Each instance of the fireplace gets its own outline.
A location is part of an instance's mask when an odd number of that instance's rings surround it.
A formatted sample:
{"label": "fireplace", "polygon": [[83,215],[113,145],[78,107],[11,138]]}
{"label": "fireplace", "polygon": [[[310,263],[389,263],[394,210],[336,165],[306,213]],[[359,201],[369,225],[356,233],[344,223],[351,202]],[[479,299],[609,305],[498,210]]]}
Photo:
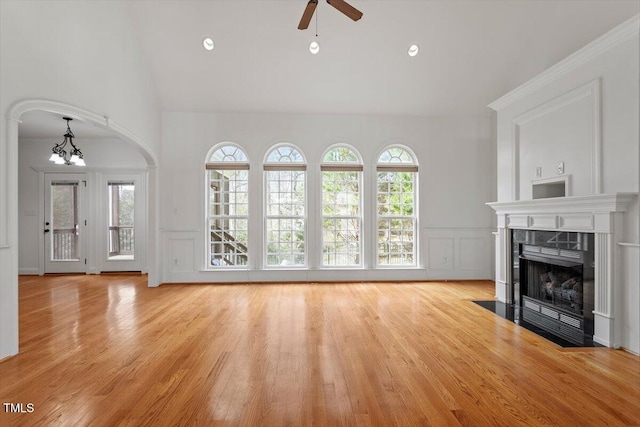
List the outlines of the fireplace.
{"label": "fireplace", "polygon": [[513,271],[511,275],[512,279],[514,302],[521,312],[521,319],[575,344],[581,345],[593,338],[594,280],[594,238],[593,233],[566,232],[512,229]]}
{"label": "fireplace", "polygon": [[[621,260],[621,246],[625,236],[625,212],[632,201],[637,197],[637,193],[612,193],[527,200],[518,200],[487,203],[497,213],[496,249],[496,299],[500,302],[524,307],[525,282],[519,273],[536,268],[534,264],[520,266],[520,255],[528,260],[535,261],[532,257],[544,258],[541,262],[565,267],[561,263],[582,264],[582,278],[583,294],[582,313],[584,332],[592,336],[595,343],[615,348],[619,347],[623,328],[623,295],[620,283],[624,281]],[[559,319],[567,320],[566,316],[575,318],[575,301],[563,301],[559,304],[547,301],[538,302],[529,300],[528,304],[532,309],[557,311]],[[541,232],[561,233],[555,238],[535,233],[527,239],[525,232]],[[513,244],[514,232],[516,239],[520,239],[517,245]],[[593,303],[589,298],[593,293]]]}

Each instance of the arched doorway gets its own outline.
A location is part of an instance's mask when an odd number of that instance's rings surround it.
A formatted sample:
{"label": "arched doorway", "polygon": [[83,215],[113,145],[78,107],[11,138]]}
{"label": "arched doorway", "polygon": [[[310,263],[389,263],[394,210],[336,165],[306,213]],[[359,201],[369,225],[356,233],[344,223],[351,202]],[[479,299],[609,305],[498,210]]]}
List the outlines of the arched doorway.
{"label": "arched doorway", "polygon": [[157,158],[144,142],[114,121],[82,108],[60,102],[40,99],[31,99],[15,103],[9,110],[7,116],[7,142],[4,148],[5,153],[0,153],[1,170],[7,172],[0,177],[0,200],[7,202],[0,204],[0,249],[3,253],[0,264],[0,312],[2,312],[2,321],[0,327],[0,358],[13,355],[18,353],[18,332],[19,328],[18,309],[18,171],[18,143],[19,125],[22,115],[31,111],[44,111],[80,120],[109,131],[116,137],[132,145],[141,153],[147,164],[147,208],[146,233],[148,285],[154,287],[160,284],[157,259],[158,224],[157,203],[158,177],[156,171],[158,163]]}

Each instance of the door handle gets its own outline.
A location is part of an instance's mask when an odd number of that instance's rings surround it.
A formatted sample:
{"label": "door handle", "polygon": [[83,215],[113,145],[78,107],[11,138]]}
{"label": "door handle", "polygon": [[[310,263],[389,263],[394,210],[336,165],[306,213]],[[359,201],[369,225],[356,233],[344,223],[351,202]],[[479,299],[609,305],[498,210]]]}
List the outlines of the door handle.
{"label": "door handle", "polygon": [[44,233],[48,233],[50,230],[51,229],[44,229]]}

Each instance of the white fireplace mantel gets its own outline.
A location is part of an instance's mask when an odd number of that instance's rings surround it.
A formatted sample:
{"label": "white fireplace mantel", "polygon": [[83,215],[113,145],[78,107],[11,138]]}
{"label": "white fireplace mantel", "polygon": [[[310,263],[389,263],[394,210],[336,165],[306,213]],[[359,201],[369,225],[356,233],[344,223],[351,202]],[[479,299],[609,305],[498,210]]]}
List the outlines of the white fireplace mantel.
{"label": "white fireplace mantel", "polygon": [[568,231],[598,232],[611,232],[612,223],[609,221],[611,214],[625,212],[627,207],[633,199],[637,197],[637,193],[613,193],[599,195],[566,197],[542,199],[487,203],[487,205],[494,209],[499,217],[504,217],[503,227],[516,228]]}
{"label": "white fireplace mantel", "polygon": [[638,193],[614,193],[605,194],[487,203],[498,215],[496,239],[496,299],[506,303],[512,303],[511,286],[511,236],[510,229],[523,229],[594,233],[595,249],[595,280],[594,341],[610,347],[619,347],[622,326],[620,321],[616,322],[616,317],[621,311],[621,293],[616,291],[616,282],[622,275],[618,242],[624,241],[624,225],[623,214]]}

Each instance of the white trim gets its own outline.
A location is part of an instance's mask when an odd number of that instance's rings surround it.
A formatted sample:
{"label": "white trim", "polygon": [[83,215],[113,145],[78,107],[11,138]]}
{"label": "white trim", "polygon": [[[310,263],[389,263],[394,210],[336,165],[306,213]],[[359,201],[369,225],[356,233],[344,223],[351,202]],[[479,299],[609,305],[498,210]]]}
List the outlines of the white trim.
{"label": "white trim", "polygon": [[640,243],[634,243],[622,242],[618,242],[617,244],[622,247],[640,248]]}
{"label": "white trim", "polygon": [[[2,288],[3,325],[0,329],[0,334],[3,338],[0,342],[0,357],[18,354],[19,332],[18,299],[18,219],[18,125],[23,114],[30,111],[45,111],[80,119],[93,124],[103,129],[108,129],[119,138],[132,144],[143,156],[150,169],[154,169],[159,160],[144,142],[121,126],[113,122],[106,116],[101,116],[88,110],[65,103],[44,99],[29,99],[14,103],[8,109],[6,116],[7,123],[6,140],[0,137],[0,171],[5,171],[5,174],[0,174],[0,241],[0,247],[6,247],[11,250],[7,256],[8,262],[2,276],[6,281]],[[148,228],[148,247],[154,248],[153,258],[148,279],[148,286],[157,286],[161,279],[157,249],[159,245],[156,229],[158,222],[158,189],[159,179],[154,172],[150,190],[153,199],[149,201],[155,208],[147,210],[152,226]]]}
{"label": "white trim", "polygon": [[602,167],[601,106],[601,82],[599,77],[591,81],[535,107],[512,119],[512,168],[513,172],[512,179],[512,187],[513,200],[518,200],[520,196],[520,166],[519,162],[520,152],[520,140],[521,126],[531,121],[544,116],[588,97],[591,98],[592,129],[591,140],[591,159],[592,165],[591,190],[592,194],[600,194],[602,190]]}
{"label": "white trim", "polygon": [[158,165],[158,160],[154,154],[143,141],[109,117],[100,115],[85,109],[68,104],[56,101],[43,99],[31,99],[16,103],[10,108],[7,114],[7,119],[20,122],[20,118],[24,113],[35,110],[40,111],[45,111],[67,116],[81,121],[88,122],[102,129],[108,129],[112,131],[121,138],[135,145],[149,165]]}
{"label": "white trim", "polygon": [[[288,142],[282,142],[273,145],[267,150],[263,158],[262,165],[276,165],[280,164],[291,165],[300,165],[302,164],[307,165],[308,163],[306,156],[302,150],[296,145],[292,143]],[[268,161],[268,157],[272,152],[281,147],[287,147],[291,148],[299,153],[302,158],[302,161],[294,162],[270,161]]]}
{"label": "white trim", "polygon": [[[250,164],[251,161],[245,149],[241,145],[234,142],[228,141],[223,141],[213,145],[207,152],[205,159],[205,165],[208,163],[218,164],[222,163],[239,164]],[[226,146],[233,146],[240,150],[245,156],[247,160],[245,161],[212,161],[211,156],[219,149]]]}
{"label": "white trim", "polygon": [[560,198],[555,198],[485,203],[500,214],[530,214],[536,212],[550,213],[617,212],[625,212],[627,207],[634,198],[638,196],[638,193],[613,193],[609,194],[604,194],[588,196],[575,196]]}
{"label": "white trim", "polygon": [[[359,222],[359,233],[358,240],[359,252],[358,254],[360,263],[356,265],[345,265],[341,266],[328,264],[324,265],[324,250],[320,249],[318,255],[317,266],[321,269],[326,269],[335,268],[342,269],[347,268],[360,269],[364,267],[363,235],[364,218],[363,215],[364,206],[363,201],[364,197],[363,176],[363,170],[348,170],[346,171],[358,173],[358,207],[359,215],[324,215],[324,172],[332,172],[330,171],[321,171],[319,178],[319,226],[320,230],[319,234],[320,248],[324,247],[324,219],[337,219],[344,218],[357,219]],[[340,162],[333,162],[328,165],[363,166],[354,163]],[[326,150],[322,158],[327,154],[331,150]],[[333,149],[341,147],[335,144]],[[359,156],[358,152],[354,151],[355,155]],[[327,166],[327,163],[322,164]],[[347,145],[340,145],[344,147]]]}
{"label": "white trim", "polygon": [[[335,143],[327,148],[322,154],[319,160],[319,165],[332,165],[336,164],[353,166],[354,165],[363,165],[363,159],[360,153],[356,148],[349,144],[345,143]],[[337,148],[347,148],[355,154],[357,158],[357,162],[324,162],[324,158],[328,153]]]}
{"label": "white trim", "polygon": [[[91,230],[94,234],[93,241],[93,254],[90,265],[95,266],[94,271],[98,274],[103,271],[144,271],[147,264],[147,248],[148,240],[146,234],[148,229],[146,225],[148,216],[146,211],[147,181],[145,173],[132,173],[111,170],[96,174],[95,184],[93,190],[94,209],[91,213],[94,224]],[[117,260],[109,259],[108,254],[109,240],[105,232],[108,228],[108,220],[107,185],[111,182],[128,182],[133,182],[135,187],[134,210],[134,234],[137,242],[142,242],[135,244],[133,260]]]}
{"label": "white trim", "polygon": [[[594,233],[594,279],[595,283],[594,318],[594,329],[593,340],[607,346],[618,347],[621,334],[621,301],[623,297],[618,289],[621,271],[619,246],[638,245],[627,243],[621,245],[615,241],[623,232],[623,214],[631,203],[639,195],[635,193],[613,193],[588,196],[562,197],[508,202],[486,203],[498,214],[499,231],[503,231],[508,235],[507,229],[516,228],[561,231],[576,231]],[[496,257],[510,264],[509,257],[511,245],[508,241],[502,241],[496,249]],[[502,289],[502,285],[496,281],[496,293]]]}
{"label": "white trim", "polygon": [[147,169],[130,169],[128,168],[122,169],[115,167],[76,167],[70,166],[72,167],[62,168],[66,165],[60,165],[60,168],[50,166],[46,167],[32,166],[29,167],[36,172],[49,173],[85,173],[89,172],[108,173],[137,174],[142,174],[147,172]]}
{"label": "white trim", "polygon": [[637,37],[640,30],[640,14],[638,14],[582,48],[546,70],[537,76],[489,104],[488,107],[497,111],[509,106],[527,95],[573,71],[596,56],[612,48],[618,44],[632,38]]}

